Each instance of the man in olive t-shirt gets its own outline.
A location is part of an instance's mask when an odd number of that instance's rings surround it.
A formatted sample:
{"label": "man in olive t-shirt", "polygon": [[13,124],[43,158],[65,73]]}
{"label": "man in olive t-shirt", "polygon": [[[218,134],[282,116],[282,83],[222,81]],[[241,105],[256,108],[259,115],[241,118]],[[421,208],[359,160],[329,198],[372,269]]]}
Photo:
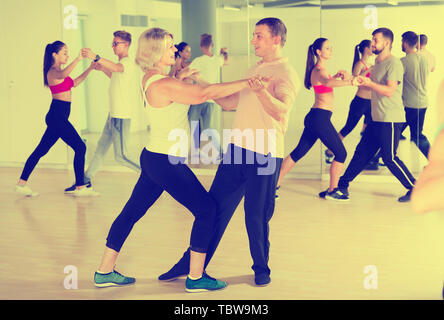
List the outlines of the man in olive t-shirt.
{"label": "man in olive t-shirt", "polygon": [[373,51],[377,56],[370,78],[358,77],[358,83],[372,90],[371,105],[372,122],[367,127],[356,149],[353,157],[344,174],[339,181],[338,187],[344,194],[348,195],[348,187],[350,182],[361,172],[380,149],[383,161],[390,171],[408,191],[406,195],[400,197],[398,201],[405,202],[410,200],[410,195],[415,183],[415,179],[401,160],[397,157],[396,152],[398,146],[402,128],[405,121],[405,115],[402,98],[402,86],[404,71],[401,61],[390,54],[393,41],[393,32],[385,27],[374,30],[371,47]]}
{"label": "man in olive t-shirt", "polygon": [[418,42],[418,35],[411,31],[407,31],[402,36],[402,50],[406,53],[405,57],[401,58],[404,68],[403,92],[402,96],[405,109],[406,121],[402,130],[409,126],[411,134],[411,141],[415,143],[427,159],[430,148],[430,144],[427,138],[423,133],[423,126],[428,103],[427,93],[426,89],[429,72],[429,68],[427,58],[416,51],[416,47]]}

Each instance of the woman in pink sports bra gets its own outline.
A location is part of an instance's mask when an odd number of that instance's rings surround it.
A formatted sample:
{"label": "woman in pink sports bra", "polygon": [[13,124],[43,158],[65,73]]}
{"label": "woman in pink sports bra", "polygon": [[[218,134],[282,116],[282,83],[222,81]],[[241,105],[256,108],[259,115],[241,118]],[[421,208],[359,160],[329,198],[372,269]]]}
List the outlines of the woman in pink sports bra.
{"label": "woman in pink sports bra", "polygon": [[40,159],[45,155],[57,141],[60,138],[72,148],[75,152],[74,161],[74,169],[76,180],[76,191],[74,195],[79,196],[92,194],[91,188],[85,188],[84,183],[84,169],[86,146],[73,126],[68,120],[70,112],[71,98],[71,88],[78,86],[94,68],[96,64],[92,64],[89,68],[74,80],[68,76],[83,58],[81,54],[70,64],[66,68],[62,69],[62,65],[67,63],[68,59],[68,48],[62,41],[56,41],[47,45],[45,50],[43,70],[43,75],[44,85],[49,87],[51,91],[53,99],[45,119],[47,128],[37,147],[27,160],[16,188],[16,192],[28,196],[34,196],[39,195],[27,186],[27,180]]}
{"label": "woman in pink sports bra", "polygon": [[[354,129],[362,117],[364,115],[364,122],[361,134],[365,129],[367,125],[371,120],[371,90],[363,86],[359,86],[356,94],[350,105],[349,111],[346,122],[343,128],[339,131],[339,135],[342,140]],[[354,53],[354,58],[352,68],[353,76],[358,77],[356,76],[370,77],[371,71],[373,67],[370,63],[370,58],[373,54],[371,47],[371,40],[362,40],[359,44],[355,46]],[[330,150],[325,151],[326,161],[329,165],[333,156]],[[376,165],[372,165],[372,169],[377,169],[378,165],[376,161]]]}
{"label": "woman in pink sports bra", "polygon": [[311,109],[305,118],[304,123],[305,127],[297,147],[284,160],[282,166],[278,183],[278,187],[285,176],[293,167],[312,147],[318,139],[328,148],[333,151],[335,157],[330,168],[330,184],[328,189],[320,193],[319,196],[330,200],[347,201],[348,197],[340,192],[337,187],[340,175],[347,155],[346,150],[336,130],[331,122],[334,100],[333,87],[352,86],[354,77],[342,70],[332,77],[328,73],[325,68],[326,61],[332,56],[332,48],[328,39],[324,38],[318,38],[308,49],[305,79],[305,86],[308,90],[313,86],[315,93],[315,102]]}

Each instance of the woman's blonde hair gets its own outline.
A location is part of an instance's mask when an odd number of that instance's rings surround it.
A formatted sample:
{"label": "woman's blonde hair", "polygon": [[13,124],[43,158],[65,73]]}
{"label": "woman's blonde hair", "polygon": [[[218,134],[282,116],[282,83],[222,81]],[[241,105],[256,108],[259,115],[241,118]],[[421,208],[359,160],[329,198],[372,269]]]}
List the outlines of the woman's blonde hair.
{"label": "woman's blonde hair", "polygon": [[137,51],[136,58],[136,62],[141,68],[145,72],[151,69],[155,69],[157,64],[160,60],[166,48],[167,37],[173,38],[172,34],[165,30],[160,28],[150,28],[142,33],[139,38]]}

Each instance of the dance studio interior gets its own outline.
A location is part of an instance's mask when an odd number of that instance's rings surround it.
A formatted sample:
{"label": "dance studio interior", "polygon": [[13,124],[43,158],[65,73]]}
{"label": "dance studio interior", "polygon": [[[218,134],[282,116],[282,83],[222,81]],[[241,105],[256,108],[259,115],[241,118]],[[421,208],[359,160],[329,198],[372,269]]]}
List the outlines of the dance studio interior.
{"label": "dance studio interior", "polygon": [[[98,289],[94,284],[94,273],[98,270],[110,227],[129,199],[140,174],[118,163],[115,149],[107,151],[93,180],[94,195],[77,197],[63,191],[76,180],[73,165],[75,152],[61,139],[40,159],[27,184],[39,195],[31,196],[17,193],[15,189],[27,159],[39,143],[47,127],[45,118],[52,100],[51,93],[42,81],[43,59],[46,45],[61,40],[68,48],[68,66],[86,47],[102,58],[118,63],[112,44],[115,31],[124,30],[133,36],[127,55],[132,62],[136,59],[139,36],[149,28],[162,28],[172,34],[174,45],[185,41],[191,49],[190,61],[202,55],[200,40],[203,33],[212,34],[214,56],[225,50],[228,60],[220,68],[220,83],[244,79],[247,71],[262,59],[255,54],[252,38],[257,21],[269,17],[279,18],[288,30],[282,53],[296,73],[300,84],[289,115],[284,140],[284,159],[296,147],[304,129],[304,119],[314,102],[314,92],[304,87],[308,47],[319,37],[329,39],[333,54],[324,66],[332,76],[342,69],[351,74],[356,45],[365,39],[372,40],[372,31],[383,26],[394,33],[391,54],[400,59],[406,55],[402,48],[402,35],[408,31],[427,36],[426,50],[434,57],[434,68],[428,72],[427,89],[428,104],[422,131],[433,146],[439,124],[439,87],[444,75],[444,44],[442,40],[444,1],[414,0],[95,0],[1,0],[0,5],[1,40],[0,79],[0,174],[0,235],[0,300],[355,300],[442,300],[444,275],[444,215],[439,210],[422,214],[414,211],[410,202],[398,202],[407,191],[380,159],[375,169],[362,171],[349,186],[350,201],[330,201],[317,195],[329,186],[330,166],[326,161],[326,147],[319,139],[306,155],[298,161],[279,186],[269,227],[269,264],[271,281],[267,286],[255,286],[243,199],[239,204],[205,272],[228,284],[224,290],[191,294],[184,290],[185,278],[167,282],[158,280],[159,276],[170,269],[188,248],[194,219],[191,212],[165,191],[134,226],[123,247],[115,267],[119,272],[137,279],[135,285]],[[73,91],[69,120],[86,146],[85,171],[92,159],[108,117],[110,105],[110,78],[97,70],[93,70]],[[150,137],[151,122],[141,99],[134,102],[126,156],[137,162]],[[413,141],[408,127],[403,133],[396,152],[416,179],[428,164],[428,160]],[[331,121],[337,131],[344,126],[357,86],[334,87],[334,105]],[[218,169],[218,163],[191,162],[187,165],[208,192]],[[346,169],[362,137],[363,117],[343,142],[347,155],[342,174]],[[232,128],[237,110],[220,111],[220,131]],[[70,75],[74,79],[90,66],[91,59],[83,58]],[[138,66],[134,74],[140,84],[145,73]],[[211,142],[202,134],[201,149]],[[376,56],[372,55],[368,60],[374,66]],[[224,150],[229,142],[221,141]]]}

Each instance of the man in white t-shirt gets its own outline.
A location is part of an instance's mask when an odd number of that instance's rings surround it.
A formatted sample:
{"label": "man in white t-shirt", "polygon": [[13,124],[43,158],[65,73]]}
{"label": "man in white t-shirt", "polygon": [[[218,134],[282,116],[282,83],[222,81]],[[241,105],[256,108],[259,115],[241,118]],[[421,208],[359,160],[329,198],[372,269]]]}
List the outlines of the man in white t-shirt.
{"label": "man in white t-shirt", "polygon": [[[139,85],[137,81],[136,68],[135,62],[128,57],[128,52],[131,41],[131,34],[125,31],[115,31],[112,45],[114,53],[118,56],[119,61],[115,63],[99,56],[90,49],[82,49],[82,55],[92,60],[97,63],[96,70],[102,71],[111,79],[109,88],[110,106],[110,111],[104,128],[92,160],[89,165],[85,175],[85,183],[87,183],[87,187],[92,187],[91,180],[94,176],[103,162],[105,155],[113,142],[114,149],[115,160],[121,164],[137,172],[141,170],[137,161],[129,159],[127,155],[127,141],[129,136],[131,119],[134,110],[140,101],[139,96]],[[65,193],[73,192],[73,187],[65,188]]]}
{"label": "man in white t-shirt", "polygon": [[[219,138],[221,126],[221,107],[211,100],[198,105],[191,105],[188,114],[193,136],[194,145],[196,149],[200,147],[200,132],[210,129],[215,131],[215,133],[211,135],[212,143],[218,154],[221,154],[222,151]],[[228,55],[225,48],[221,49],[220,55],[215,55],[211,52],[214,46],[212,36],[208,34],[201,34],[201,43],[200,45],[203,55],[194,59],[189,67],[192,69],[197,69],[204,80],[209,83],[220,83],[220,73],[221,67],[227,63],[228,59]]]}

